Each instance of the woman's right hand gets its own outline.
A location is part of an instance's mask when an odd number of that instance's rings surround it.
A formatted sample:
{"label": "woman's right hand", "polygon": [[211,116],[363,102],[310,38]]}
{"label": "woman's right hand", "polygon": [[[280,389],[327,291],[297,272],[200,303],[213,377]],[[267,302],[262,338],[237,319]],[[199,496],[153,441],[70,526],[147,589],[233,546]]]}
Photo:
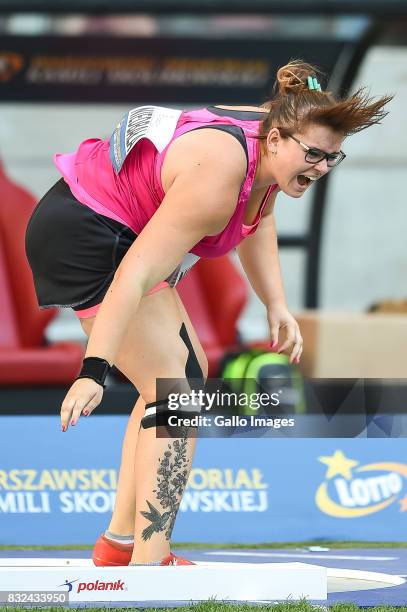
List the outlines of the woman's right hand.
{"label": "woman's right hand", "polygon": [[81,378],[74,382],[66,395],[61,407],[61,428],[64,433],[67,429],[69,424],[74,425],[76,424],[81,414],[88,417],[92,411],[100,404],[103,396],[103,387],[92,379],[88,378]]}

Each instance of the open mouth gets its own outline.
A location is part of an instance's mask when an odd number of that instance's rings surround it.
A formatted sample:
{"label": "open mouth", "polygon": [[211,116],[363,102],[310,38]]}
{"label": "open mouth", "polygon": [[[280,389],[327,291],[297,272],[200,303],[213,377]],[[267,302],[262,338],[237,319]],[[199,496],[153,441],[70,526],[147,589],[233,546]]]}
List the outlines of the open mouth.
{"label": "open mouth", "polygon": [[317,176],[303,175],[305,174],[301,174],[297,175],[297,180],[298,184],[302,187],[306,187],[307,186],[312,182],[317,180]]}

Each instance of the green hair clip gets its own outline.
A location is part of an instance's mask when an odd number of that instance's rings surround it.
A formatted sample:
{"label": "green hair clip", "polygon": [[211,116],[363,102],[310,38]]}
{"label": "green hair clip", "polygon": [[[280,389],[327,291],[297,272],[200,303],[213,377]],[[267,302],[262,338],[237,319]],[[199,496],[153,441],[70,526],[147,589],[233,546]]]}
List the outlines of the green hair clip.
{"label": "green hair clip", "polygon": [[317,81],[316,77],[308,76],[308,88],[311,90],[316,90],[320,92],[322,91],[321,87],[318,81]]}

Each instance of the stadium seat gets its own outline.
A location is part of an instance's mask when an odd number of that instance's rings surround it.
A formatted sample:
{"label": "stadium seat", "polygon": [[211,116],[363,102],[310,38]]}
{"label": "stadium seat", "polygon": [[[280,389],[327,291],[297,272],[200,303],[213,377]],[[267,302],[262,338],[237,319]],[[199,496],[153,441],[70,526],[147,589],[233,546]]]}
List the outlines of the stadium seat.
{"label": "stadium seat", "polygon": [[65,385],[71,383],[79,371],[83,356],[83,348],[79,343],[69,342],[58,342],[47,346],[44,333],[47,326],[57,313],[57,309],[40,310],[36,299],[31,272],[25,254],[24,241],[26,226],[36,202],[34,197],[7,177],[0,162],[0,307],[1,315],[0,338],[0,385]]}

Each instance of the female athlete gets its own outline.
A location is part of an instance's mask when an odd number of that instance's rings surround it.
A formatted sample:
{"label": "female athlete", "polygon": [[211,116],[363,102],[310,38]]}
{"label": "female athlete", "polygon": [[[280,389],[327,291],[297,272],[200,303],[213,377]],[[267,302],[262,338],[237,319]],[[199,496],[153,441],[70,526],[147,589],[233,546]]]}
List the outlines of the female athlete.
{"label": "female athlete", "polygon": [[289,353],[290,363],[299,362],[303,348],[299,326],[287,308],[280,270],[273,210],[279,191],[297,199],[346,157],[341,149],[345,138],[380,121],[387,113],[382,109],[392,97],[386,96],[374,101],[362,90],[342,99],[322,89],[316,78],[317,69],[299,59],[279,68],[272,98],[260,107],[218,105],[183,112],[154,106],[136,107],[123,118],[109,140],[86,139],[73,154],[56,155],[55,161],[62,177],[37,205],[27,228],[26,247],[40,307],[73,307],[89,340],[81,374],[68,391],[61,408],[62,431],[77,425],[80,415],[89,416],[102,400],[105,377],[113,364],[135,385],[140,395],[131,414],[124,439],[115,507],[108,530],[97,540],[93,557],[97,565],[151,564],[155,565],[190,564],[170,551],[170,537],[191,466],[195,440],[186,430],[175,439],[157,437],[157,429],[168,408],[168,397],[157,397],[156,380],[160,378],[181,379],[187,391],[189,378],[206,380],[207,359],[176,289],[179,279],[202,257],[219,257],[235,247],[249,281],[266,308],[272,348]]}

